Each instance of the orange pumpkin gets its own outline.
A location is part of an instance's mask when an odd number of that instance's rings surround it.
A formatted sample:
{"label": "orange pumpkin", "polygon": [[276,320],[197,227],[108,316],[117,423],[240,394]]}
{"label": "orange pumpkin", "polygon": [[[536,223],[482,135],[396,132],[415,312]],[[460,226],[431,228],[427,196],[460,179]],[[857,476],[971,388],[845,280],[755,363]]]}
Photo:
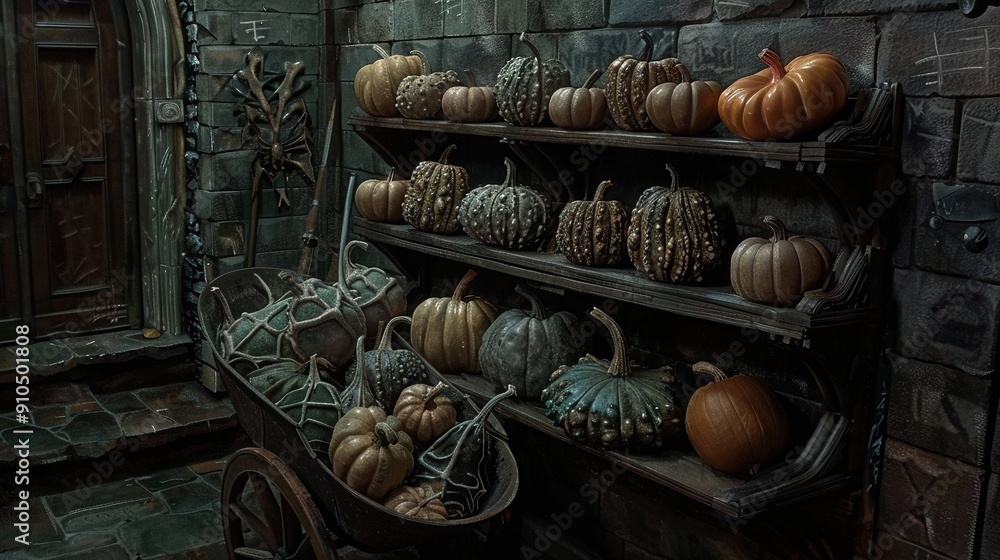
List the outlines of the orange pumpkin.
{"label": "orange pumpkin", "polygon": [[483,298],[472,296],[466,297],[466,292],[476,275],[475,271],[470,269],[459,283],[451,297],[431,298],[425,300],[415,308],[412,316],[411,339],[413,348],[441,373],[455,374],[464,372],[477,373],[481,372],[478,355],[484,333],[496,318],[496,310],[492,304]]}
{"label": "orange pumpkin", "polygon": [[465,70],[469,86],[457,86],[447,89],[442,98],[442,107],[444,115],[451,122],[489,122],[497,119],[498,109],[494,88],[490,86],[478,86],[474,74],[471,70]]}
{"label": "orange pumpkin", "polygon": [[786,447],[788,438],[788,424],[785,410],[774,394],[760,381],[744,375],[728,377],[718,368],[706,362],[698,362],[692,366],[693,371],[711,375],[715,380],[694,392],[687,407],[685,423],[688,436],[696,452],[706,465],[729,474],[744,475],[754,472],[763,463],[770,461]]}
{"label": "orange pumpkin", "polygon": [[393,223],[399,223],[403,221],[402,208],[402,202],[411,181],[405,180],[394,180],[394,169],[390,169],[389,175],[385,180],[371,179],[362,182],[355,194],[355,204],[362,216],[371,221]]}
{"label": "orange pumpkin", "polygon": [[565,87],[555,91],[549,101],[549,115],[552,121],[556,126],[567,129],[597,129],[606,123],[608,114],[606,95],[604,89],[592,87],[603,73],[597,68],[580,88]]}
{"label": "orange pumpkin", "polygon": [[724,90],[719,100],[718,109],[721,119],[730,130],[741,137],[752,140],[782,139],[787,140],[814,132],[829,124],[845,104],[849,83],[847,71],[839,60],[831,54],[817,53],[799,56],[785,66],[777,53],[766,48],[758,55],[769,68],[747,77],[741,78]]}
{"label": "orange pumpkin", "polygon": [[680,62],[675,67],[681,76],[681,83],[666,82],[657,86],[650,91],[646,100],[646,108],[650,120],[657,129],[674,135],[685,136],[697,135],[718,123],[718,100],[723,88],[715,81],[692,81],[689,70]]}
{"label": "orange pumpkin", "polygon": [[772,216],[766,216],[763,221],[773,232],[772,238],[751,237],[741,242],[734,251],[731,262],[731,280],[735,292],[746,300],[774,305],[795,305],[802,297],[805,292],[822,287],[830,273],[831,259],[825,247],[815,239],[802,236],[788,237],[783,222]]}
{"label": "orange pumpkin", "polygon": [[404,78],[408,76],[421,74],[422,66],[421,59],[417,56],[390,55],[377,44],[373,48],[382,58],[360,68],[355,77],[354,84],[355,97],[360,108],[370,115],[378,117],[391,117],[397,115],[396,100],[397,89]]}

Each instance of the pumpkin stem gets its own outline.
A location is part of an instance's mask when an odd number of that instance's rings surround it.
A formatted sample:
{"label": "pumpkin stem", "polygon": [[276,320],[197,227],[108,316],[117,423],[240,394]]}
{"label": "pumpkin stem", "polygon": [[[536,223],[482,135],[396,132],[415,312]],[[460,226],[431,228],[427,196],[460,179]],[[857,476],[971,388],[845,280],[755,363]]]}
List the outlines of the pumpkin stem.
{"label": "pumpkin stem", "polygon": [[700,361],[692,365],[692,371],[699,374],[704,374],[712,376],[716,382],[725,380],[727,376],[722,370],[713,364],[704,361]]}
{"label": "pumpkin stem", "polygon": [[395,169],[394,167],[391,167],[388,175],[386,181],[387,183],[392,181],[394,179]]}
{"label": "pumpkin stem", "polygon": [[763,222],[772,230],[772,236],[770,240],[771,243],[775,243],[778,241],[782,241],[787,239],[787,232],[785,226],[780,220],[773,216],[765,216]]}
{"label": "pumpkin stem", "polygon": [[432,402],[434,398],[441,394],[445,389],[449,386],[443,382],[439,381],[436,385],[432,387],[428,393],[423,398],[425,408],[428,403]]}
{"label": "pumpkin stem", "polygon": [[475,76],[472,70],[467,69],[465,72],[469,83],[468,87],[477,87],[477,83],[475,77]]}
{"label": "pumpkin stem", "polygon": [[346,244],[343,258],[341,259],[342,265],[345,269],[344,271],[345,277],[349,272],[347,271],[352,271],[358,268],[358,266],[351,258],[351,254],[354,249],[359,248],[366,251],[368,247],[367,241],[354,240]]}
{"label": "pumpkin stem", "polygon": [[457,301],[462,301],[470,284],[477,275],[474,269],[470,269],[463,277],[456,288],[452,297]]}
{"label": "pumpkin stem", "polygon": [[446,166],[448,163],[448,159],[451,153],[456,149],[456,145],[452,144],[445,149],[438,162]]}
{"label": "pumpkin stem", "polygon": [[652,38],[646,30],[640,30],[639,34],[645,44],[643,50],[638,58],[644,62],[650,62],[652,57],[652,52],[654,45]]}
{"label": "pumpkin stem", "polygon": [[613,186],[613,182],[610,180],[605,180],[600,183],[593,198],[593,202],[598,202],[602,201],[605,191],[609,188]]}
{"label": "pumpkin stem", "polygon": [[382,446],[387,447],[398,443],[398,436],[394,430],[385,422],[379,422],[375,425],[374,432],[378,437]]}
{"label": "pumpkin stem", "polygon": [[432,70],[429,62],[426,56],[422,51],[418,50],[412,50],[409,54],[418,56],[421,62],[421,71],[422,75],[426,76],[432,73]]}
{"label": "pumpkin stem", "polygon": [[678,174],[675,168],[669,164],[665,165],[667,171],[671,174],[671,183],[670,190],[674,191],[678,189]]}
{"label": "pumpkin stem", "polygon": [[532,122],[537,122],[541,116],[541,112],[545,110],[543,107],[544,93],[544,84],[543,61],[537,47],[530,41],[526,37],[526,32],[521,33],[519,40],[523,43],[530,49],[536,61],[536,76],[538,87],[534,88],[537,92],[537,114],[532,116]]}
{"label": "pumpkin stem", "polygon": [[391,339],[395,326],[401,323],[411,324],[411,320],[409,316],[402,315],[393,318],[382,326],[379,339],[375,349],[380,350],[391,350]]}
{"label": "pumpkin stem", "polygon": [[374,50],[384,59],[388,59],[390,55],[387,51],[380,46],[378,45],[373,45],[373,50]]}
{"label": "pumpkin stem", "polygon": [[590,88],[593,86],[603,73],[602,69],[599,68],[594,70],[584,83],[582,87],[584,89]]}
{"label": "pumpkin stem", "polygon": [[675,67],[681,77],[681,83],[689,83],[692,81],[690,72],[688,68],[682,63],[677,63]]}
{"label": "pumpkin stem", "polygon": [[631,369],[628,359],[628,351],[622,331],[616,322],[603,311],[595,307],[591,312],[591,316],[599,320],[610,331],[612,338],[614,350],[613,356],[608,369],[609,374],[616,377],[626,377],[630,375]]}
{"label": "pumpkin stem", "polygon": [[776,83],[782,79],[787,73],[784,65],[779,55],[773,51],[765,47],[758,56],[772,71],[772,76],[771,83]]}
{"label": "pumpkin stem", "polygon": [[417,508],[421,509],[425,507],[432,501],[436,499],[440,499],[443,495],[443,488],[442,490],[428,495],[422,500],[417,504]]}
{"label": "pumpkin stem", "polygon": [[229,327],[235,320],[228,302],[220,288],[214,285],[210,290],[212,294],[218,301],[222,309],[223,315],[223,323],[225,327]]}
{"label": "pumpkin stem", "polygon": [[374,396],[371,392],[368,386],[367,381],[364,343],[365,336],[363,335],[358,338],[356,345],[355,376],[351,383],[347,386],[342,394],[345,403],[350,403],[357,407],[365,407],[369,406],[369,398]]}
{"label": "pumpkin stem", "polygon": [[[342,224],[339,251],[340,266],[338,268],[338,288],[345,297],[351,297],[347,290],[345,278],[345,270],[347,258],[347,240],[350,221],[350,206],[345,206],[346,209],[342,218]],[[354,196],[356,177],[354,173],[351,173],[349,180],[346,196],[347,205],[354,201]]]}
{"label": "pumpkin stem", "polygon": [[513,187],[516,176],[516,169],[514,164],[509,158],[505,158],[505,162],[506,174],[502,187],[507,188]]}
{"label": "pumpkin stem", "polygon": [[515,292],[529,301],[532,306],[532,314],[534,318],[540,321],[544,321],[546,317],[544,309],[540,300],[536,295],[521,284],[518,284],[515,288]]}
{"label": "pumpkin stem", "polygon": [[508,383],[507,390],[502,393],[498,393],[485,403],[477,415],[470,421],[478,428],[482,426],[486,418],[499,403],[502,400],[516,395],[515,387]]}

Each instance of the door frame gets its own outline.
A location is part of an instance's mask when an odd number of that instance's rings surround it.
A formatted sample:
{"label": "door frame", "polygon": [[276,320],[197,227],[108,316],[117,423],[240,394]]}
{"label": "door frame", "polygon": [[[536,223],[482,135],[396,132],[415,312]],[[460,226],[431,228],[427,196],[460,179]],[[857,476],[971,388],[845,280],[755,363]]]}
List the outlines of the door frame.
{"label": "door frame", "polygon": [[[182,95],[185,85],[181,24],[174,4],[168,0],[121,0],[126,14],[115,24],[128,26],[131,44],[119,43],[118,49],[130,51],[133,90],[132,131],[135,149],[135,162],[124,162],[135,167],[125,174],[135,178],[136,205],[135,215],[125,217],[137,221],[140,264],[133,270],[138,276],[132,284],[137,291],[141,290],[142,326],[157,329],[164,333],[181,334],[183,330],[181,268],[184,236],[185,172]],[[23,139],[21,128],[21,108],[19,103],[11,103],[8,110],[15,185],[19,209],[23,206],[25,193]],[[17,23],[12,2],[2,2],[0,18],[7,32],[1,49],[6,83],[17,83]],[[22,314],[30,300],[30,267],[21,262]]]}

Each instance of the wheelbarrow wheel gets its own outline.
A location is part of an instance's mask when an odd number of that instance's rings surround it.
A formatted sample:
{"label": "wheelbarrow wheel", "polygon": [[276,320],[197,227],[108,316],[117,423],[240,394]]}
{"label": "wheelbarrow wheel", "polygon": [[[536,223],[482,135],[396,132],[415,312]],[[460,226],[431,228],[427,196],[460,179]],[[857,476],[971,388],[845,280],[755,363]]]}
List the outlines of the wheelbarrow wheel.
{"label": "wheelbarrow wheel", "polygon": [[[243,448],[228,460],[224,471],[222,490],[222,513],[223,531],[230,560],[250,559],[257,560],[338,560],[333,538],[311,496],[294,472],[276,454],[261,448]],[[251,533],[252,538],[248,540],[245,531]]]}

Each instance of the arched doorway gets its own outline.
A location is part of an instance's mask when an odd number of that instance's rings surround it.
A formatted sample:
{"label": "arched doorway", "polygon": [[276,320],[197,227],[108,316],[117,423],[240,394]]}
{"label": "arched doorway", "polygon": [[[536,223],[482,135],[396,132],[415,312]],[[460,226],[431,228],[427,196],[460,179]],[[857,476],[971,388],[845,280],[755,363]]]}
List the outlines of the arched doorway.
{"label": "arched doorway", "polygon": [[0,340],[8,340],[15,324],[30,323],[35,337],[62,336],[120,328],[152,327],[175,334],[181,329],[179,264],[183,231],[183,151],[178,124],[183,113],[179,101],[182,67],[176,41],[179,24],[166,3],[149,0],[18,0],[2,7],[4,76],[1,93],[10,118],[0,128],[0,145],[9,146],[6,159],[0,147],[0,303]]}

